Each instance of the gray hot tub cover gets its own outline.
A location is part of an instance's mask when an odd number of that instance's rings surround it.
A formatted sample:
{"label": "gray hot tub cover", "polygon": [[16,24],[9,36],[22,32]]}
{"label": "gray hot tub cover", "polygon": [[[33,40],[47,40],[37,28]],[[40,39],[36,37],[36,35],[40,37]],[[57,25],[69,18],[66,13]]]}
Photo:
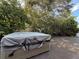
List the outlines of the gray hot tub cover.
{"label": "gray hot tub cover", "polygon": [[35,41],[34,38],[36,38],[36,42],[37,41],[41,41],[50,40],[51,36],[48,34],[41,33],[37,32],[15,32],[11,34],[9,34],[7,35],[2,38],[1,43],[2,46],[11,46],[18,45],[22,45],[23,42],[29,43],[33,43],[31,42]]}

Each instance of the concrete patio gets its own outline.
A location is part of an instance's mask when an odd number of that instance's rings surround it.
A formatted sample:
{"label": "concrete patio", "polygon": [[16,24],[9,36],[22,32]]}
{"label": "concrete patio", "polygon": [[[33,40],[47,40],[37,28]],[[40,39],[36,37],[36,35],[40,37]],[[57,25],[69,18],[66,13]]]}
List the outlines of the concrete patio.
{"label": "concrete patio", "polygon": [[79,39],[78,38],[70,37],[55,37],[54,39],[53,37],[53,41],[52,39],[50,46],[51,44],[50,51],[50,52],[45,53],[32,58],[29,59],[79,59]]}

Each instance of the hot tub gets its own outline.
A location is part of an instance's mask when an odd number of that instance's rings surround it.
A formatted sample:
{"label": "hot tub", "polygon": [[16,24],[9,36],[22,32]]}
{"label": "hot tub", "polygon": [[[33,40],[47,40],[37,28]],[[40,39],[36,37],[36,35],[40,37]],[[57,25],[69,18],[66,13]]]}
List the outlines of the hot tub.
{"label": "hot tub", "polygon": [[16,32],[9,34],[3,37],[1,41],[1,50],[2,48],[1,53],[1,59],[24,59],[32,57],[40,54],[45,52],[49,51],[49,45],[51,37],[49,34],[47,34],[36,32]]}

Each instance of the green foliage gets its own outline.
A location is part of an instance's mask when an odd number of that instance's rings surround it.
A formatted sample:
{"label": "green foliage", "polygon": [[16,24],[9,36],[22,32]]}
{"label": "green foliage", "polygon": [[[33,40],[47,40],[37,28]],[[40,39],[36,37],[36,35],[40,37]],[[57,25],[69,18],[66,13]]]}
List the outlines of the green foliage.
{"label": "green foliage", "polygon": [[[37,4],[37,5],[40,3],[36,2],[34,5],[34,1],[31,1],[31,4],[29,4],[27,3],[25,10],[24,8],[26,15],[29,15],[28,18],[29,27],[33,30],[30,31],[39,32],[47,33],[53,35],[63,35],[61,36],[65,35],[72,36],[70,35],[75,35],[75,34],[77,31],[77,24],[74,19],[74,17],[70,17],[71,15],[70,16],[70,12],[68,9],[64,9],[64,7],[61,13],[60,11],[61,14],[57,16],[53,15],[52,16],[48,15],[50,14],[50,10],[49,12],[48,7],[50,5],[46,5],[47,9],[42,9],[42,13],[40,10],[39,12],[37,8],[37,10],[33,10],[33,7],[32,6]],[[44,6],[44,0],[43,2],[43,6],[41,3],[41,7]],[[55,13],[52,11],[51,11],[51,12]]]}
{"label": "green foliage", "polygon": [[71,2],[71,0],[67,0],[67,2]]}
{"label": "green foliage", "polygon": [[[0,4],[0,31],[4,32],[5,34],[13,32],[18,30],[19,31],[23,29],[31,28],[30,29],[32,30],[30,31],[39,32],[47,33],[53,35],[66,35],[70,36],[71,35],[75,35],[75,34],[77,31],[77,24],[74,19],[74,17],[70,17],[70,11],[65,7],[61,6],[61,8],[60,8],[55,5],[59,4],[57,5],[61,5],[61,3],[64,5],[62,2],[64,2],[64,0],[55,0],[57,1],[53,0],[36,0],[30,1],[32,0],[26,0],[28,1],[24,0],[27,2],[25,2],[26,4],[24,8],[25,9],[21,8],[21,5],[16,1],[18,0],[7,0],[9,1],[2,0]],[[56,16],[57,12],[56,14],[55,11],[52,10],[57,10],[59,14],[59,15]],[[34,9],[35,7],[33,6],[37,6],[40,8]],[[65,0],[68,2],[70,2],[70,0]],[[52,2],[56,2],[57,4],[54,3]],[[63,10],[58,10],[61,9]],[[58,8],[60,9],[57,9]]]}
{"label": "green foliage", "polygon": [[73,19],[75,18],[71,17],[70,18],[64,21],[62,25],[63,27],[62,32],[66,35],[70,36],[71,35],[75,35],[77,32],[77,22]]}
{"label": "green foliage", "polygon": [[0,31],[4,31],[6,34],[9,33],[13,32],[17,30],[24,29],[25,28],[25,24],[27,19],[26,14],[25,16],[24,11],[20,6],[19,4],[18,6],[17,0],[9,0],[8,2],[3,0],[2,2],[1,0],[0,9]]}

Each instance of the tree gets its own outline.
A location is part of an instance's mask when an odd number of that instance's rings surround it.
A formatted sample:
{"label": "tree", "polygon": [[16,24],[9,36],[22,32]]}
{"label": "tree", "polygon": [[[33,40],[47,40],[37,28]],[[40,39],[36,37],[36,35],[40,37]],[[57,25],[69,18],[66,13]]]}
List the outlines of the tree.
{"label": "tree", "polygon": [[69,18],[63,22],[62,27],[62,31],[64,34],[69,36],[74,35],[77,33],[77,23],[74,19],[74,17],[71,17]]}
{"label": "tree", "polygon": [[[32,31],[35,31],[47,33],[54,35],[74,35],[72,34],[76,33],[76,26],[77,26],[76,22],[75,22],[73,17],[71,17],[71,14],[69,8],[73,7],[67,3],[71,2],[69,1],[71,0],[37,0],[39,1],[35,0],[31,0],[33,1],[29,0],[25,2],[27,3],[26,4],[24,10],[28,18],[28,22],[30,27],[31,27]],[[70,30],[67,29],[67,27],[70,27]],[[67,32],[67,31],[71,31],[72,32]],[[73,24],[70,23],[74,22],[73,23]],[[67,25],[68,24],[70,25]]]}
{"label": "tree", "polygon": [[[1,31],[4,31],[8,33],[11,32],[18,30],[24,29],[25,27],[25,29],[30,28],[31,30],[32,31],[37,32],[35,31],[47,33],[53,35],[64,35],[62,34],[73,35],[70,33],[73,32],[74,34],[76,31],[76,25],[77,25],[75,21],[72,21],[74,18],[70,17],[71,16],[69,8],[73,6],[69,6],[68,4],[70,0],[24,0],[25,2],[25,6],[23,9],[20,3],[15,0],[14,1],[12,0],[8,0],[6,1],[2,1],[2,3],[0,5],[1,10],[0,8],[1,17],[0,15],[1,18],[0,23],[1,21],[0,26],[2,28]],[[72,22],[75,24],[71,25]],[[68,30],[67,27],[71,28]],[[7,31],[4,30],[8,29],[7,30]],[[67,32],[70,31],[71,31],[71,32]]]}
{"label": "tree", "polygon": [[0,27],[1,27],[0,31],[4,31],[6,33],[15,32],[13,31],[24,29],[25,28],[25,24],[27,20],[27,18],[24,12],[24,11],[18,3],[17,0],[5,0],[7,1],[3,0],[1,1],[0,2],[1,2],[0,7]]}

